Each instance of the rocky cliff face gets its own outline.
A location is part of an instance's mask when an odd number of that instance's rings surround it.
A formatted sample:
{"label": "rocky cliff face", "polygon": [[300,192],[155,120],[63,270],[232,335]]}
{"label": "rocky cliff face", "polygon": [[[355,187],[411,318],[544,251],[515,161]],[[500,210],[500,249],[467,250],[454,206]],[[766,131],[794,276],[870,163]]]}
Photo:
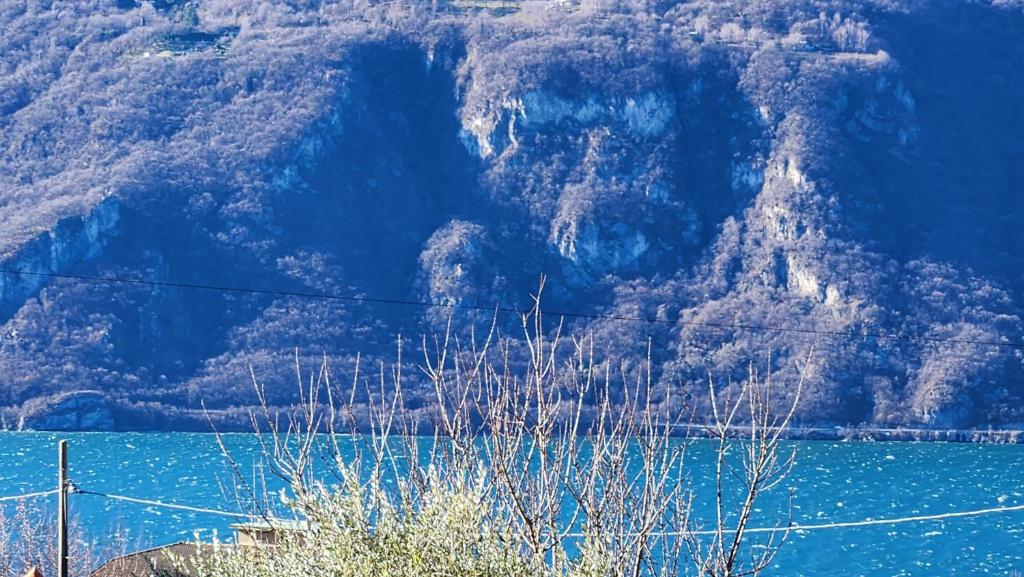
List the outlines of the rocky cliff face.
{"label": "rocky cliff face", "polygon": [[[533,3],[505,12],[399,3],[377,8],[332,4],[306,9],[273,4],[245,9],[211,0],[200,4],[197,21],[171,3],[103,3],[67,12],[55,5],[2,13],[10,73],[0,84],[0,238],[1,406],[17,407],[79,388],[100,391],[116,419],[169,427],[200,402],[226,410],[251,402],[248,365],[287,403],[296,348],[303,362],[317,363],[325,351],[342,367],[357,352],[388,359],[397,333],[415,337],[444,327],[447,310],[297,297],[298,292],[487,307],[524,307],[540,275],[548,275],[547,305],[553,310],[656,319],[657,323],[575,319],[570,329],[595,334],[608,352],[640,355],[651,338],[660,382],[682,384],[694,405],[702,406],[708,371],[721,378],[743,374],[749,361],[789,379],[813,346],[812,388],[801,414],[802,422],[960,427],[1024,422],[1020,314],[1024,296],[1022,75],[1024,12],[1014,3],[741,2]],[[171,283],[159,286],[45,276],[55,274]],[[257,294],[181,285],[268,289]]]}
{"label": "rocky cliff face", "polygon": [[20,430],[93,431],[110,431],[115,429],[115,419],[106,397],[101,391],[78,391],[43,400],[39,399],[28,403],[18,412],[16,429]]}
{"label": "rocky cliff face", "polygon": [[3,257],[4,267],[25,272],[21,274],[8,274],[0,277],[0,306],[8,307],[0,311],[5,318],[11,316],[25,300],[34,296],[48,281],[54,273],[61,273],[78,264],[92,260],[101,254],[109,236],[117,232],[119,205],[117,198],[112,196],[98,203],[87,215],[80,217],[71,216],[58,221],[52,229],[41,233],[15,250]]}

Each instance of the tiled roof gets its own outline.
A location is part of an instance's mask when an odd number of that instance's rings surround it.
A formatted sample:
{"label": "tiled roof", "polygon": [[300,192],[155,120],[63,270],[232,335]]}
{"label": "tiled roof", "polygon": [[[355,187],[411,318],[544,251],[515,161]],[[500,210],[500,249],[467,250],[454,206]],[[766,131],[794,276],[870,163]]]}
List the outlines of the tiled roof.
{"label": "tiled roof", "polygon": [[[213,547],[208,545],[199,546],[195,543],[187,542],[181,542],[133,553],[112,559],[93,572],[90,577],[193,577],[194,573],[188,570],[193,566],[190,561],[201,551],[197,547],[205,550]],[[182,560],[185,567],[179,570],[171,560],[176,558]]]}

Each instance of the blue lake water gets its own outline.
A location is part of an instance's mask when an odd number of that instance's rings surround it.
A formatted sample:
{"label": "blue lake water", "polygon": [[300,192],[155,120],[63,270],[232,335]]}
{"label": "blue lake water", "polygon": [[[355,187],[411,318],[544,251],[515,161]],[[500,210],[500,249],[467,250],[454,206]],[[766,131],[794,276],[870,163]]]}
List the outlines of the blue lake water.
{"label": "blue lake water", "polygon": [[[798,525],[913,516],[1024,504],[1024,446],[931,443],[793,442],[798,451],[797,465],[785,485],[792,487],[793,519]],[[56,487],[57,439],[69,440],[70,477],[81,489],[237,512],[230,472],[213,436],[204,434],[0,433],[0,496],[45,490]],[[1007,575],[1024,570],[1024,510],[989,515],[884,526],[795,532],[777,558],[771,575],[853,577]],[[232,520],[208,514],[171,510],[82,494],[70,496],[70,507],[90,535],[100,539],[115,528],[128,532],[139,546],[191,539],[197,530],[207,538],[214,529],[224,536]],[[697,441],[689,455],[689,479],[698,497],[697,517],[707,510],[711,477],[710,446]],[[226,440],[245,475],[253,476],[260,451],[252,435],[227,435]],[[783,488],[764,501],[753,526],[775,525],[791,493]]]}

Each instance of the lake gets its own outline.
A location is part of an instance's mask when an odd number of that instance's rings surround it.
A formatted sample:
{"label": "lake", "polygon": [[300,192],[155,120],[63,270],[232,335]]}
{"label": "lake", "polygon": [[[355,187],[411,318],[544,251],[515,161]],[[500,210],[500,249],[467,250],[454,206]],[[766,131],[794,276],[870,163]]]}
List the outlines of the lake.
{"label": "lake", "polygon": [[[786,485],[793,488],[793,521],[802,525],[926,515],[1024,504],[1024,445],[795,441],[799,459]],[[155,433],[0,433],[0,497],[55,488],[57,441],[68,439],[70,478],[80,489],[221,510],[237,511],[229,470],[212,434]],[[777,558],[771,575],[867,577],[964,575],[1005,575],[1024,570],[1024,510],[976,516],[892,525],[795,532]],[[192,538],[197,530],[207,539],[215,529],[221,536],[229,533],[230,518],[113,500],[90,494],[70,495],[70,509],[91,537],[102,538],[115,529],[128,532],[139,547]],[[697,440],[689,453],[691,481],[700,502],[694,515],[706,514],[711,476],[710,445]],[[254,436],[238,434],[224,437],[246,476],[256,475],[259,452]],[[790,495],[785,488],[766,499],[752,526],[774,526]]]}

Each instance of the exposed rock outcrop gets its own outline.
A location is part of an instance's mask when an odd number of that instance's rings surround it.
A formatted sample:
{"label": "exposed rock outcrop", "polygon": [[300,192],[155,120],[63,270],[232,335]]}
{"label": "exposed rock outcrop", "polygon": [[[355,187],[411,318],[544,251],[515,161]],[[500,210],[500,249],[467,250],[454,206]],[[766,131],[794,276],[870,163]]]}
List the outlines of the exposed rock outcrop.
{"label": "exposed rock outcrop", "polygon": [[104,394],[98,391],[73,391],[48,399],[36,399],[22,407],[17,429],[25,430],[77,431],[81,430],[102,431],[111,431],[115,429],[114,413]]}

